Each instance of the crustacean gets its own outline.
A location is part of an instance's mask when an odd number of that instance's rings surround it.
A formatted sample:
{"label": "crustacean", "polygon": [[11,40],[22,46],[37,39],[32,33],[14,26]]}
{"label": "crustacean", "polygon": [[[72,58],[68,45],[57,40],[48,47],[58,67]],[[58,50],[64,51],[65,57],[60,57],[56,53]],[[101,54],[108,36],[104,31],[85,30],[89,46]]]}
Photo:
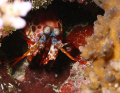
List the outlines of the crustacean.
{"label": "crustacean", "polygon": [[77,61],[78,61],[82,64],[84,64],[84,62],[79,59],[73,57],[62,48],[67,43],[63,44],[62,41],[63,37],[62,24],[61,20],[60,20],[53,15],[54,14],[50,15],[48,12],[48,14],[44,13],[41,14],[37,13],[37,15],[32,17],[32,18],[31,22],[28,22],[27,26],[26,24],[24,35],[26,37],[22,37],[27,41],[28,45],[28,49],[27,52],[23,54],[23,56],[17,58],[11,61],[16,61],[9,67],[12,67],[19,61],[25,57],[27,57],[27,60],[30,62],[33,58],[34,56],[39,55],[39,58],[37,59],[40,59],[40,65],[44,65],[48,63],[49,61],[50,60],[54,60],[54,62],[58,54],[59,49],[60,50],[64,53],[71,59]]}

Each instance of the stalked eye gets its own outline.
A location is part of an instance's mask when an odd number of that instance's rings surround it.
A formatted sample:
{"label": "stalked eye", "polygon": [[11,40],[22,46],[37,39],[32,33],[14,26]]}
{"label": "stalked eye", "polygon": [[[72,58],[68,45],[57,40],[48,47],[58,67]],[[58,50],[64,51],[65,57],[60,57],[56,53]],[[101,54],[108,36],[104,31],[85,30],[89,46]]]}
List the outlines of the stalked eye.
{"label": "stalked eye", "polygon": [[51,31],[51,28],[49,26],[45,26],[43,29],[43,33],[49,35]]}
{"label": "stalked eye", "polygon": [[57,27],[56,26],[53,30],[53,33],[56,35],[60,35],[60,29]]}

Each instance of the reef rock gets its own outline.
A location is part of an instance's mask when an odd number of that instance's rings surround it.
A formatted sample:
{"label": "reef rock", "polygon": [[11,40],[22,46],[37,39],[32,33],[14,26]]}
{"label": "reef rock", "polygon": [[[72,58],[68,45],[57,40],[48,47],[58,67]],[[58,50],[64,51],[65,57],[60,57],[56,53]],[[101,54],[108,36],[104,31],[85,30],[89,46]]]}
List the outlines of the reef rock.
{"label": "reef rock", "polygon": [[120,0],[101,0],[102,3],[101,6],[105,11],[104,15],[98,15],[97,17],[97,21],[94,22],[94,33],[91,37],[87,37],[86,39],[87,43],[85,46],[86,47],[80,46],[79,48],[82,53],[81,55],[83,60],[93,60],[93,63],[87,68],[86,69],[86,73],[83,75],[90,78],[90,83],[87,85],[82,84],[81,87],[83,89],[82,93],[120,93],[120,54],[120,37],[119,39],[120,31]]}

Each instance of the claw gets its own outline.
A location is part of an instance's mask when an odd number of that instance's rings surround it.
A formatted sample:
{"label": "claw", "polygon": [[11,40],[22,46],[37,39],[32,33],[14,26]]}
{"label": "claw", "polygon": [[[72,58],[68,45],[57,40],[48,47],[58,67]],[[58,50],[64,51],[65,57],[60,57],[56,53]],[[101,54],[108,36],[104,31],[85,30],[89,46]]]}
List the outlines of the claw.
{"label": "claw", "polygon": [[[59,50],[53,45],[51,45],[50,48],[49,52],[47,51],[48,52],[44,52],[42,60],[40,63],[40,67],[42,63],[43,65],[44,63],[44,65],[48,63],[50,59],[51,60],[55,60],[57,56]],[[45,55],[45,53],[46,53],[46,54]],[[46,57],[46,58],[45,59],[45,57]],[[54,62],[53,63],[54,65]]]}

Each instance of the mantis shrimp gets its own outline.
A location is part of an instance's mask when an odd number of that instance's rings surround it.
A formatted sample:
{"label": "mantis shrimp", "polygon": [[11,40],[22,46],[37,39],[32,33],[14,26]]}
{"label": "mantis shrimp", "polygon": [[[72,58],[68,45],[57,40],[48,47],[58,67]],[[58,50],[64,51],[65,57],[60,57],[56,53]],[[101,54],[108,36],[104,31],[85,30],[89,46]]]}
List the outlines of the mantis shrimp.
{"label": "mantis shrimp", "polygon": [[75,61],[77,61],[81,63],[82,64],[86,64],[80,59],[78,59],[73,57],[63,49],[63,46],[67,44],[66,43],[64,44],[62,43],[63,37],[62,23],[61,20],[60,20],[52,14],[53,15],[49,15],[49,13],[45,14],[43,13],[41,14],[37,13],[36,15],[32,16],[32,21],[27,23],[26,27],[25,28],[24,36],[26,36],[22,38],[26,40],[28,45],[28,49],[22,56],[17,58],[11,61],[15,61],[10,67],[10,68],[12,67],[18,62],[22,59],[26,57],[28,58],[26,59],[30,62],[33,58],[35,56],[38,54],[39,55],[39,59],[41,59],[39,66],[40,65],[46,65],[49,61],[50,60],[54,60],[54,62],[58,54],[59,49],[60,50],[64,53],[71,59]]}

